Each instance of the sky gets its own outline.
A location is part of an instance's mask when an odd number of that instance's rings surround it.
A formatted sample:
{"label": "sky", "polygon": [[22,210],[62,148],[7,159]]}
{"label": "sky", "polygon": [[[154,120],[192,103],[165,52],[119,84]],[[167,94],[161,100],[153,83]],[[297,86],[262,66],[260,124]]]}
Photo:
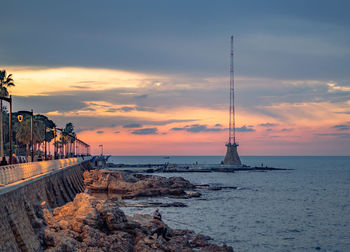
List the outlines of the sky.
{"label": "sky", "polygon": [[224,155],[228,138],[230,36],[234,34],[235,94],[236,124],[240,155],[350,155],[350,29],[349,1],[296,0],[292,1],[269,0],[263,1],[156,0],[140,1],[91,1],[1,0],[0,31],[0,68],[12,73],[16,86],[10,89],[14,101],[13,110],[33,109],[35,113],[45,114],[60,126],[72,121],[80,139],[90,144],[93,154],[99,153],[99,144],[103,145],[105,154],[123,155]]}

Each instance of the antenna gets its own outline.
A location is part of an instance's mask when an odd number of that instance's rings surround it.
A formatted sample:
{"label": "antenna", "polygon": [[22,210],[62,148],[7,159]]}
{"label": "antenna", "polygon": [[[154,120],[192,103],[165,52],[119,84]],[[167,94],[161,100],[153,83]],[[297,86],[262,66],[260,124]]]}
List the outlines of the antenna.
{"label": "antenna", "polygon": [[235,37],[231,36],[231,43],[230,62],[230,102],[229,121],[229,144],[233,144],[236,145],[235,134],[235,117],[234,98],[234,60],[233,62],[234,56],[234,38]]}

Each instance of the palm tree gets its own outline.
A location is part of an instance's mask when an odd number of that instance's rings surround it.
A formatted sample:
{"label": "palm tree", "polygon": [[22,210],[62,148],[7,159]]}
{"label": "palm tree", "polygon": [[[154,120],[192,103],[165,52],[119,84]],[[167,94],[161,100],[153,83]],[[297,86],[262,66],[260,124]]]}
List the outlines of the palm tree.
{"label": "palm tree", "polygon": [[72,143],[74,142],[74,138],[73,137],[75,136],[73,123],[69,122],[69,124],[68,122],[62,132],[62,136],[63,135],[65,139],[66,149],[66,155],[71,154],[72,150]]}
{"label": "palm tree", "polygon": [[[0,96],[2,97],[6,97],[9,95],[8,91],[8,87],[15,86],[14,82],[12,78],[12,74],[10,74],[6,76],[6,70],[0,70]],[[3,109],[2,100],[0,100],[0,112],[1,110],[0,117],[0,156],[2,157],[4,156],[3,143],[3,118],[2,111]]]}
{"label": "palm tree", "polygon": [[18,123],[18,127],[16,130],[16,139],[20,142],[26,145],[26,156],[29,156],[29,145],[31,142],[31,125],[30,120],[26,119],[28,120],[23,120],[19,125]]}
{"label": "palm tree", "polygon": [[[20,142],[26,145],[26,156],[30,155],[29,154],[29,145],[31,142],[31,126],[30,119],[25,119],[19,124],[17,129],[16,130],[16,139]],[[45,138],[45,126],[43,122],[41,120],[34,118],[33,123],[33,145],[32,147],[35,153],[36,148],[35,146],[43,142]]]}

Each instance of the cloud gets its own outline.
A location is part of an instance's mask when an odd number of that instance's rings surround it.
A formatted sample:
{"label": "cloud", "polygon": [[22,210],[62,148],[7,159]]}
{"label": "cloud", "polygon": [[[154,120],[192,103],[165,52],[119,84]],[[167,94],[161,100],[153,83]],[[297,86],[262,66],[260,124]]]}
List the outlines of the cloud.
{"label": "cloud", "polygon": [[124,106],[119,109],[124,112],[129,112],[136,109],[135,108],[135,107]]}
{"label": "cloud", "polygon": [[255,129],[248,127],[246,127],[245,125],[239,128],[234,129],[238,132],[254,132],[255,130]]}
{"label": "cloud", "polygon": [[86,108],[83,108],[80,110],[85,111],[96,111],[96,109],[88,107],[84,107]]}
{"label": "cloud", "polygon": [[222,127],[222,124],[218,123],[219,124],[215,124],[215,127]]}
{"label": "cloud", "polygon": [[340,137],[344,138],[343,137],[347,138],[350,137],[350,133],[320,133],[315,135],[320,136],[333,136]]}
{"label": "cloud", "polygon": [[271,123],[263,123],[259,124],[259,126],[264,127],[273,127],[278,125],[279,124]]}
{"label": "cloud", "polygon": [[121,132],[119,131],[115,131],[112,133],[118,134]]}
{"label": "cloud", "polygon": [[271,130],[273,129],[269,128],[265,130],[268,132],[273,131]]}
{"label": "cloud", "polygon": [[144,95],[140,95],[134,96],[134,98],[139,99],[144,99],[148,97],[148,95],[146,94],[142,94]]}
{"label": "cloud", "polygon": [[139,135],[153,135],[158,134],[158,129],[156,128],[145,128],[143,129],[138,129],[131,132],[132,134]]}
{"label": "cloud", "polygon": [[[87,89],[90,87],[84,86],[76,85],[72,85],[69,87],[76,89]],[[85,82],[78,82],[81,83],[87,83]]]}
{"label": "cloud", "polygon": [[282,131],[280,132],[286,132],[293,131],[293,129],[291,128],[284,128],[280,130]]}
{"label": "cloud", "polygon": [[64,126],[68,122],[70,121],[82,131],[88,131],[97,129],[102,128],[113,128],[118,126],[122,126],[130,124],[136,124],[154,126],[159,126],[166,125],[174,123],[190,122],[195,120],[188,119],[180,120],[182,119],[161,120],[157,121],[146,119],[148,118],[143,118],[128,116],[83,116],[75,115],[74,117],[70,116],[58,115],[50,115],[49,118],[51,119],[58,125]]}
{"label": "cloud", "polygon": [[104,112],[108,112],[113,113],[119,110],[114,108],[109,108],[109,109]]}
{"label": "cloud", "polygon": [[136,123],[133,123],[129,124],[123,125],[123,128],[141,128],[142,126],[142,124]]}
{"label": "cloud", "polygon": [[206,132],[217,132],[222,131],[225,129],[215,128],[208,128],[208,126],[206,125],[194,124],[192,125],[188,125],[184,127],[175,127],[171,129],[174,131],[185,131],[193,133]]}
{"label": "cloud", "polygon": [[339,131],[345,131],[350,129],[350,125],[340,124],[339,125],[335,125],[331,127]]}
{"label": "cloud", "polygon": [[98,134],[103,134],[105,132],[101,130],[100,130],[95,132]]}

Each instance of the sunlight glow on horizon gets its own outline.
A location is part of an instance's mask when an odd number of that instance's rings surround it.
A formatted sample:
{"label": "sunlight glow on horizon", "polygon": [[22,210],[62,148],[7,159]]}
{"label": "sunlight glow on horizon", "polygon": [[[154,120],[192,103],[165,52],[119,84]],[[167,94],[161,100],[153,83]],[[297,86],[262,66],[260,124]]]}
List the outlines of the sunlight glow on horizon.
{"label": "sunlight glow on horizon", "polygon": [[[67,67],[53,68],[42,68],[13,66],[7,68],[8,73],[13,73],[16,86],[10,89],[10,93],[18,97],[45,96],[51,96],[57,93],[66,95],[72,92],[95,91],[126,90],[118,93],[119,97],[114,100],[84,100],[85,107],[65,111],[55,110],[44,113],[48,116],[65,117],[68,123],[71,117],[77,118],[76,129],[83,128],[78,134],[82,139],[92,145],[92,153],[99,153],[98,145],[103,143],[106,153],[120,155],[224,155],[227,136],[228,113],[224,100],[223,105],[212,107],[201,107],[189,104],[178,104],[166,106],[167,96],[171,97],[172,92],[179,92],[178,96],[186,96],[186,90],[196,89],[201,90],[205,89],[215,91],[217,87],[228,89],[227,77],[205,77],[202,84],[201,80],[183,76],[157,75],[98,68]],[[340,140],[338,149],[336,139],[340,134],[349,132],[345,126],[343,131],[336,131],[335,125],[342,125],[350,121],[350,115],[347,114],[349,102],[335,103],[320,100],[316,99],[305,102],[278,102],[267,104],[262,103],[250,107],[236,104],[236,124],[237,128],[245,127],[244,132],[237,130],[237,137],[240,142],[239,153],[243,155],[285,155],[289,153],[299,154],[326,153],[326,143],[334,144],[336,153],[346,154],[343,150],[344,140]],[[238,104],[242,98],[239,92],[247,92],[270,84],[276,88],[282,85],[289,87],[294,86],[312,85],[328,88],[328,92],[350,92],[348,88],[332,82],[322,82],[315,80],[301,80],[297,81],[283,80],[268,80],[244,77],[238,77],[236,81],[237,88]],[[87,125],[79,125],[79,117],[114,118],[129,118],[134,120],[147,121],[138,127],[130,128],[125,128],[121,125],[101,127],[95,127]],[[135,97],[140,96],[140,89],[149,95],[158,94],[163,95],[165,103],[151,107],[147,105],[139,106],[135,101]],[[141,129],[150,129],[150,133],[134,133]],[[190,127],[198,127],[198,132],[190,131]],[[255,96],[247,97],[254,101]],[[141,99],[153,99],[145,96]],[[226,99],[225,92],[222,99]],[[121,96],[124,101],[118,100]]]}

